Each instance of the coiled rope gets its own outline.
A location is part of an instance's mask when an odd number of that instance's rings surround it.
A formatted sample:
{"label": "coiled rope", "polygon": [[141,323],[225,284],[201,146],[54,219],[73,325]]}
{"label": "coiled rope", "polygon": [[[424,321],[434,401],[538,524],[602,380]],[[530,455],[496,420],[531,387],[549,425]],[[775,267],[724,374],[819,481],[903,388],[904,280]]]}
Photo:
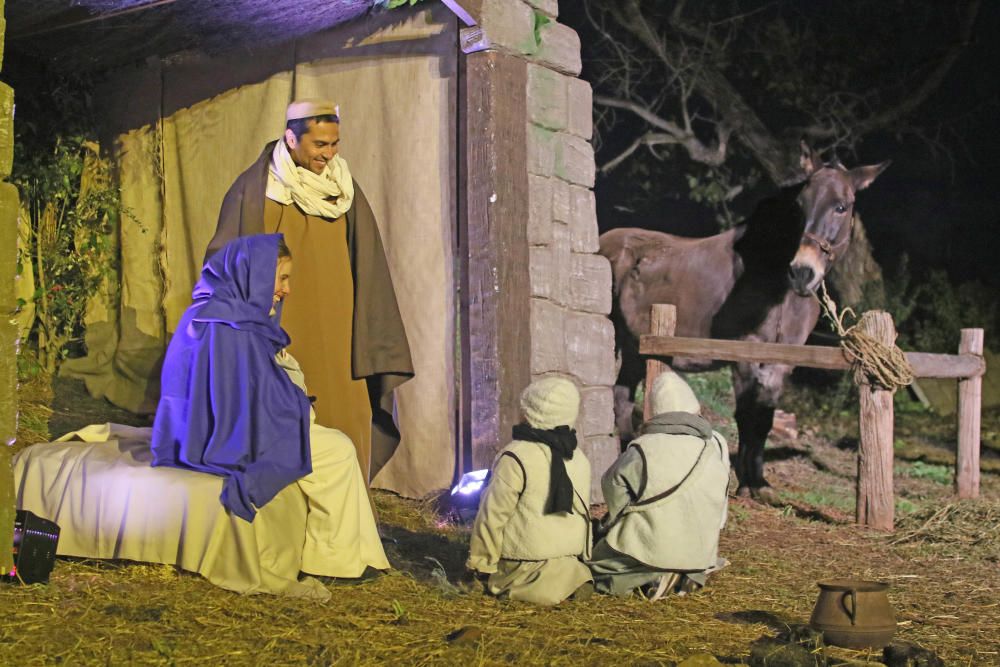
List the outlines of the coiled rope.
{"label": "coiled rope", "polygon": [[848,307],[839,312],[837,306],[827,291],[824,280],[817,296],[826,317],[833,325],[840,340],[840,345],[854,372],[855,384],[865,383],[894,392],[901,387],[909,385],[914,381],[914,371],[902,350],[897,345],[888,346],[875,339],[858,326],[857,322],[849,327],[845,327],[844,320],[849,315],[858,321],[855,311]]}

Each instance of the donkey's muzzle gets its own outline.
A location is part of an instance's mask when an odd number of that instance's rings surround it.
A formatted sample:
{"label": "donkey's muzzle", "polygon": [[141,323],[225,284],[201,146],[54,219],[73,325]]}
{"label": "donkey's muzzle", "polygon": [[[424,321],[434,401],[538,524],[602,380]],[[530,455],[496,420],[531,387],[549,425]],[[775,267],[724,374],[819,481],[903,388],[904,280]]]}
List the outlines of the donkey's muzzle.
{"label": "donkey's muzzle", "polygon": [[815,278],[815,273],[813,269],[806,265],[798,265],[792,264],[789,269],[789,283],[792,289],[800,296],[807,296],[811,294],[812,288],[812,284]]}

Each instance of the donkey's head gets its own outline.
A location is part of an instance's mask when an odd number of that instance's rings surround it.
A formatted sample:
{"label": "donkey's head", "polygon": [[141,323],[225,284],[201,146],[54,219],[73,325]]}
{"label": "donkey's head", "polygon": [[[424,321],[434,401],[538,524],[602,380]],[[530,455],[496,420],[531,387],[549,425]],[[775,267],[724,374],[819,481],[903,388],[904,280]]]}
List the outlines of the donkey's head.
{"label": "donkey's head", "polygon": [[869,186],[882,171],[890,165],[889,160],[876,165],[858,167],[848,170],[839,163],[824,165],[817,154],[803,142],[802,147],[801,163],[808,180],[798,196],[798,202],[805,219],[804,231],[797,251],[789,266],[789,281],[793,290],[801,296],[806,296],[815,291],[836,259],[845,253],[851,239],[855,193]]}

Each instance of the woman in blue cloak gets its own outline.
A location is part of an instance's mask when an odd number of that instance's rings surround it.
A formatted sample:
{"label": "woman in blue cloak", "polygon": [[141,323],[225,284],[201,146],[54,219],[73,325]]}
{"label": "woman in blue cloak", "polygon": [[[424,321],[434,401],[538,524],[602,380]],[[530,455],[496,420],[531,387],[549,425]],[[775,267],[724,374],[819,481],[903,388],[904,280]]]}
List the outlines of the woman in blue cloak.
{"label": "woman in blue cloak", "polygon": [[231,513],[252,522],[257,510],[289,484],[296,483],[305,496],[308,508],[302,570],[310,574],[344,578],[360,577],[367,565],[377,570],[388,567],[353,446],[343,432],[317,425],[299,365],[285,350],[291,340],[280,326],[281,304],[290,292],[292,258],[279,233],[236,238],[208,260],[192,294],[193,302],[181,319],[167,350],[162,372],[161,395],[152,432],[153,466],[173,466],[224,476],[221,502]]}

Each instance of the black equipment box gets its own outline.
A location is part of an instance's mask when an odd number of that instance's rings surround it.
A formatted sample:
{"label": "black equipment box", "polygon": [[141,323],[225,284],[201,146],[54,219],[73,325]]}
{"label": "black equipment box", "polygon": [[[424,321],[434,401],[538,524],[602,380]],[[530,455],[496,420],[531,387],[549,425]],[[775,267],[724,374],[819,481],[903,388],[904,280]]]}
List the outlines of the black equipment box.
{"label": "black equipment box", "polygon": [[13,542],[15,570],[6,576],[0,576],[0,580],[12,582],[20,581],[26,584],[39,583],[47,583],[54,564],[60,529],[57,524],[25,510],[18,510],[15,517]]}

